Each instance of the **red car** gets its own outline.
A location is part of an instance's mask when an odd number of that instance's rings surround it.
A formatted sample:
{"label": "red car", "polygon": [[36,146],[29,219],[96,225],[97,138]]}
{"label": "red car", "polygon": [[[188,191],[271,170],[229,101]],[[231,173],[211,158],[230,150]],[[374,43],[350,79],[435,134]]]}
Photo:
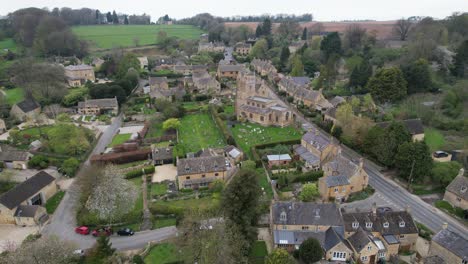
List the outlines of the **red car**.
{"label": "red car", "polygon": [[102,236],[110,236],[114,233],[113,232],[112,228],[108,227],[104,227],[106,228],[101,228],[93,230],[91,234],[95,237]]}
{"label": "red car", "polygon": [[76,226],[75,231],[77,234],[88,235],[90,232],[88,227],[84,226],[79,226],[81,227],[77,227]]}

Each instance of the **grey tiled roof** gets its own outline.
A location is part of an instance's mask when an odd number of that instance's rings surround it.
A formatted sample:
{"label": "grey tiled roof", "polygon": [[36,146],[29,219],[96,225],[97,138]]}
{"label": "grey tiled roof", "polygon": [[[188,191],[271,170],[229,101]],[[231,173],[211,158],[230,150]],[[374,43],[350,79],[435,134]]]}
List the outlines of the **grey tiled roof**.
{"label": "grey tiled roof", "polygon": [[214,172],[219,172],[226,171],[226,165],[225,158],[221,156],[210,156],[206,157],[201,157],[193,158],[179,159],[177,163],[177,175],[179,176],[184,175],[188,175],[201,173]]}
{"label": "grey tiled roof", "polygon": [[19,161],[27,161],[29,158],[29,153],[24,151],[16,150],[3,150],[5,151],[0,151],[0,161],[6,162]]}
{"label": "grey tiled roof", "polygon": [[320,158],[315,155],[307,150],[304,146],[300,145],[296,145],[295,147],[294,145],[294,152],[298,155],[299,155],[301,159],[312,165],[317,164],[317,166],[320,162]]}
{"label": "grey tiled roof", "polygon": [[243,105],[242,104],[241,109],[247,112],[255,113],[265,115],[271,112],[273,110],[270,108],[263,108],[252,106],[247,105]]}
{"label": "grey tiled roof", "polygon": [[173,158],[173,148],[171,147],[165,147],[161,148],[154,148],[152,151],[152,157],[154,161],[164,160],[168,160]]}
{"label": "grey tiled roof", "polygon": [[243,65],[239,64],[235,65],[229,64],[220,64],[218,67],[218,69],[222,72],[237,72],[243,69]]}
{"label": "grey tiled roof", "polygon": [[337,175],[341,175],[350,178],[355,175],[359,167],[359,166],[352,161],[346,158],[341,155],[337,155],[334,159],[324,165],[324,171],[325,171],[329,168]]}
{"label": "grey tiled roof", "polygon": [[303,135],[302,139],[308,143],[309,144],[311,144],[316,148],[320,150],[322,150],[326,148],[331,142],[330,137],[327,136],[320,132],[317,133],[316,131],[310,131],[312,132],[307,132],[307,133]]}
{"label": "grey tiled roof", "polygon": [[369,233],[368,233],[361,228],[359,228],[352,236],[348,237],[348,241],[353,247],[357,252],[360,252],[368,243],[372,241],[369,237]]}
{"label": "grey tiled roof", "polygon": [[453,193],[464,200],[468,200],[468,178],[463,175],[458,175],[446,188],[446,190]]}
{"label": "grey tiled roof", "polygon": [[19,205],[14,215],[16,217],[34,217],[39,207],[38,205]]}
{"label": "grey tiled roof", "polygon": [[17,106],[25,113],[27,113],[36,109],[40,107],[39,103],[32,99],[26,99],[22,101],[18,103],[17,102]]}
{"label": "grey tiled roof", "polygon": [[299,230],[301,231],[293,230],[295,231],[287,230],[273,230],[274,243],[278,244],[301,245],[304,241],[310,238],[313,238],[319,241],[323,249],[328,250],[332,248],[344,240],[344,235],[342,227],[330,227],[324,232],[316,232],[313,230]]}
{"label": "grey tiled roof", "polygon": [[93,70],[93,67],[88,65],[82,64],[80,65],[70,65],[65,67],[65,69],[69,71],[82,70]]}
{"label": "grey tiled roof", "polygon": [[291,78],[296,84],[301,85],[306,85],[310,84],[310,78],[308,77],[291,77]]}
{"label": "grey tiled roof", "polygon": [[168,81],[167,77],[149,77],[149,85],[152,86],[159,85],[165,83],[169,82]]}
{"label": "grey tiled roof", "polygon": [[[353,222],[357,221],[359,223],[359,227],[371,232],[378,232],[385,236],[386,235],[414,234],[419,232],[417,228],[410,213],[406,211],[393,211],[381,212],[377,211],[376,215],[371,212],[342,213],[344,223],[345,231],[350,232],[356,231],[356,228],[353,228]],[[372,223],[372,228],[366,228],[366,223]],[[404,226],[400,226],[400,222],[404,222]],[[388,223],[388,227],[384,227],[384,223]]]}
{"label": "grey tiled roof", "polygon": [[340,186],[349,185],[350,183],[347,177],[342,175],[339,175],[335,176],[329,176],[325,178],[327,187],[331,187]]}
{"label": "grey tiled roof", "polygon": [[[272,220],[274,224],[297,225],[314,225],[337,226],[342,225],[342,219],[338,208],[335,203],[322,204],[298,202],[277,202],[272,205]],[[282,212],[286,212],[286,221],[281,220],[280,216]]]}
{"label": "grey tiled roof", "polygon": [[93,99],[83,101],[78,103],[78,108],[90,107],[109,108],[113,108],[118,107],[118,102],[116,98],[115,97],[113,98]]}
{"label": "grey tiled roof", "polygon": [[[412,119],[400,121],[401,122],[403,123],[411,135],[422,134],[424,133],[424,127],[423,127],[421,119],[417,118],[419,119]],[[383,122],[375,124],[383,128],[385,128],[389,126],[392,122]]]}
{"label": "grey tiled roof", "polygon": [[468,241],[458,234],[453,232],[446,229],[443,229],[433,236],[432,241],[435,242],[457,256],[463,259],[468,260]]}
{"label": "grey tiled roof", "polygon": [[15,187],[7,192],[0,196],[0,203],[7,207],[7,208],[12,209],[16,207],[35,194],[54,181],[56,181],[54,177],[43,171],[40,172]]}

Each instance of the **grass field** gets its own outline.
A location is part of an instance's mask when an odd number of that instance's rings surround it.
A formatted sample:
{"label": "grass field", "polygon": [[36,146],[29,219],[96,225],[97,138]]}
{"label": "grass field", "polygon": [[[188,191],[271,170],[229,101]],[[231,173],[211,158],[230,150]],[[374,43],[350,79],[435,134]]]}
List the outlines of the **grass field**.
{"label": "grass field", "polygon": [[268,254],[268,253],[265,241],[255,241],[252,247],[251,252],[249,258],[250,259],[249,263],[256,264],[261,264],[265,263],[265,258]]}
{"label": "grass field", "polygon": [[113,139],[111,143],[111,146],[114,146],[125,143],[126,141],[130,139],[131,135],[132,134],[117,134]]}
{"label": "grass field", "polygon": [[163,183],[153,183],[151,186],[151,195],[162,195],[166,193],[167,189],[167,184]]}
{"label": "grass field", "polygon": [[17,46],[13,39],[11,38],[7,38],[0,41],[0,54],[5,53],[5,49],[7,49],[13,52],[16,52],[17,50]]}
{"label": "grass field", "polygon": [[198,39],[200,35],[203,31],[191,25],[96,25],[94,26],[77,26],[72,28],[73,32],[83,39],[91,41],[94,47],[100,49],[109,49],[115,47],[135,47],[134,39],[137,38],[140,46],[156,44],[158,31],[165,31],[169,37],[173,36],[182,39]]}
{"label": "grass field", "polygon": [[22,101],[24,98],[24,93],[22,89],[18,88],[13,88],[15,89],[8,89],[4,90],[6,94],[6,99],[8,104],[12,106],[13,105],[17,103]]}
{"label": "grass field", "polygon": [[204,148],[215,147],[221,147],[225,146],[225,143],[221,133],[212,119],[208,114],[193,114],[184,116],[181,120],[181,125],[179,131],[179,143],[184,144],[186,152],[195,152],[200,150]]}
{"label": "grass field", "polygon": [[215,207],[219,205],[220,201],[211,197],[202,197],[204,198],[195,199],[175,200],[169,201],[165,201],[159,200],[153,203],[156,204],[160,204],[162,205],[185,209],[203,209],[201,210],[209,209]]}
{"label": "grass field", "polygon": [[48,214],[53,214],[56,209],[60,203],[63,198],[65,194],[65,192],[63,191],[59,191],[48,200],[47,199],[46,206],[45,205]]}
{"label": "grass field", "polygon": [[437,150],[441,150],[445,143],[445,141],[444,137],[438,130],[430,128],[426,128],[428,129],[425,129],[425,135],[424,140],[429,147],[431,152],[433,152]]}
{"label": "grass field", "polygon": [[177,221],[176,222],[176,218],[158,218],[154,220],[153,221],[153,229],[156,229],[171,226],[175,226]]}
{"label": "grass field", "polygon": [[293,127],[286,127],[282,128],[278,127],[264,127],[257,124],[247,123],[242,123],[236,125],[231,129],[235,139],[241,149],[251,158],[251,152],[250,148],[255,145],[281,141],[300,139],[302,135],[301,132]]}
{"label": "grass field", "polygon": [[150,251],[148,255],[144,258],[145,263],[152,264],[160,264],[173,263],[179,260],[177,256],[178,256],[178,254],[175,245],[168,243],[162,243],[164,244],[159,244],[154,246]]}

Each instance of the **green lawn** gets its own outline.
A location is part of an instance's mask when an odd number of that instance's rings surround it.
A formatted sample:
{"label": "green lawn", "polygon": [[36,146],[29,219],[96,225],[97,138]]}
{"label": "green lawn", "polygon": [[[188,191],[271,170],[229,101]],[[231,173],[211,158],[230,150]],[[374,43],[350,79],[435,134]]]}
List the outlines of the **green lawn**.
{"label": "green lawn", "polygon": [[152,184],[151,185],[151,194],[154,195],[162,195],[166,193],[167,189],[167,184],[161,183],[154,183]]}
{"label": "green lawn", "polygon": [[176,37],[182,39],[198,39],[200,35],[203,31],[191,25],[97,25],[93,26],[78,26],[72,27],[73,32],[82,38],[91,41],[94,47],[101,49],[110,49],[114,47],[135,47],[134,39],[138,38],[140,46],[156,44],[158,32],[161,31],[165,31],[169,37]]}
{"label": "green lawn", "polygon": [[12,89],[8,89],[4,90],[6,94],[6,99],[8,104],[12,106],[13,105],[17,103],[22,101],[24,98],[24,93],[22,89],[20,88],[16,88]]}
{"label": "green lawn", "polygon": [[0,54],[4,53],[5,52],[4,49],[7,49],[13,51],[11,52],[16,52],[17,48],[17,46],[15,42],[12,38],[7,38],[0,41]]}
{"label": "green lawn", "polygon": [[156,229],[171,226],[175,226],[176,224],[176,218],[158,218],[153,220],[153,229]]}
{"label": "green lawn", "polygon": [[168,243],[163,243],[161,244],[155,245],[150,251],[148,255],[145,258],[145,263],[152,264],[163,264],[175,262],[179,260],[178,256],[179,254],[178,253],[175,245]]}
{"label": "green lawn", "polygon": [[63,198],[65,194],[65,192],[64,191],[60,191],[47,200],[47,201],[45,206],[48,214],[53,214],[56,209],[60,203]]}
{"label": "green lawn", "polygon": [[224,112],[227,114],[234,114],[234,110],[235,110],[233,105],[228,105],[224,107]]}
{"label": "green lawn", "polygon": [[265,241],[255,241],[252,247],[251,252],[249,256],[250,260],[249,263],[256,264],[263,264],[265,260],[264,260],[268,253]]}
{"label": "green lawn", "polygon": [[130,139],[131,135],[132,134],[117,134],[113,139],[111,143],[111,146],[114,146],[125,143],[126,141]]}
{"label": "green lawn", "polygon": [[300,139],[302,135],[301,132],[293,127],[264,127],[260,125],[256,124],[248,123],[241,123],[236,125],[231,129],[234,137],[237,143],[242,150],[250,157],[252,156],[250,148],[255,145],[276,142],[280,141],[293,140]]}
{"label": "green lawn", "polygon": [[203,109],[207,109],[208,105],[201,102],[185,102],[181,104],[183,106],[185,110],[190,111],[200,110]]}
{"label": "green lawn", "polygon": [[[139,177],[128,180],[135,184],[139,192],[139,195],[135,203],[135,205],[133,209],[133,212],[137,212],[142,215],[143,215],[143,195],[141,190],[142,184],[142,178],[140,177]],[[141,221],[142,219],[139,221],[125,226],[132,229],[135,231],[139,231],[140,229]]]}
{"label": "green lawn", "polygon": [[454,207],[449,203],[448,202],[443,200],[440,200],[435,202],[435,206],[438,208],[447,212],[450,214],[463,218],[464,216],[464,211],[463,209],[458,207]]}
{"label": "green lawn", "polygon": [[159,200],[155,202],[154,203],[154,204],[158,204],[166,206],[170,206],[178,208],[187,209],[195,209],[195,208],[204,210],[212,208],[218,205],[219,205],[220,201],[211,197],[202,197],[204,198],[194,199],[177,200],[171,201],[165,201]]}
{"label": "green lawn", "polygon": [[[0,195],[14,188],[17,184],[16,182],[6,181],[2,181],[4,180],[0,181]],[[5,173],[4,171],[3,173]]]}
{"label": "green lawn", "polygon": [[195,152],[200,150],[204,148],[215,147],[221,147],[225,146],[225,143],[221,133],[218,129],[216,125],[209,114],[191,114],[183,117],[181,121],[181,125],[179,131],[179,143],[185,145],[185,152]]}
{"label": "green lawn", "polygon": [[145,134],[145,138],[155,138],[160,137],[164,135],[164,132],[162,128],[162,123],[155,123],[150,126],[148,131],[146,135]]}
{"label": "green lawn", "polygon": [[425,137],[424,139],[426,143],[429,147],[431,152],[433,152],[437,150],[441,150],[445,143],[445,141],[444,137],[438,130],[430,128],[426,128],[428,129],[425,129]]}
{"label": "green lawn", "polygon": [[267,177],[263,168],[261,168],[257,170],[259,177],[259,184],[264,190],[269,199],[272,199],[273,197],[273,192],[271,184],[268,181]]}

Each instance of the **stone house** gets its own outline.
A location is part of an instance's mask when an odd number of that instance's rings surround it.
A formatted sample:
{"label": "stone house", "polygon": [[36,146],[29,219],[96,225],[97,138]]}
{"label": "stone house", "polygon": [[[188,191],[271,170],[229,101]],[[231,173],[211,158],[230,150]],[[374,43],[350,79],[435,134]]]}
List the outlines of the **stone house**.
{"label": "stone house", "polygon": [[241,150],[234,146],[230,145],[224,148],[224,151],[227,157],[233,161],[233,163],[237,163],[243,160],[244,156],[244,154]]}
{"label": "stone house", "polygon": [[108,114],[117,115],[119,110],[118,100],[114,97],[115,98],[93,99],[85,99],[85,101],[81,102],[78,103],[77,111],[79,114],[86,115],[93,115]]}
{"label": "stone house", "polygon": [[267,60],[255,59],[253,60],[252,60],[250,64],[254,70],[255,72],[259,73],[262,77],[266,77],[271,81],[275,81],[275,80],[278,76],[278,72],[274,65],[273,65],[271,61]]}
{"label": "stone house", "polygon": [[193,93],[208,94],[219,94],[221,90],[221,84],[213,77],[207,72],[205,71],[201,71],[197,72],[194,72],[192,76],[192,80],[193,84],[192,91]]}
{"label": "stone house", "polygon": [[42,171],[0,196],[0,224],[34,225],[39,225],[44,223],[48,217],[44,206],[49,199],[57,192],[57,188],[56,179],[52,176],[45,172]]}
{"label": "stone house", "polygon": [[173,66],[173,70],[175,73],[182,74],[186,76],[191,75],[194,73],[201,72],[207,72],[208,68],[208,66],[206,65],[192,65],[178,64]]}
{"label": "stone house", "polygon": [[275,202],[271,205],[270,212],[270,220],[271,218],[270,228],[273,234],[274,246],[280,248],[284,248],[290,252],[297,250],[304,240],[311,238],[317,239],[320,243],[325,253],[325,259],[333,261],[347,261],[352,257],[352,252],[344,239],[343,224],[340,212],[336,204],[322,204],[298,202]]}
{"label": "stone house", "polygon": [[[423,141],[424,139],[424,128],[421,119],[417,118],[419,119],[410,119],[401,121],[411,135],[414,142],[417,141]],[[380,122],[382,123],[377,123],[376,125],[384,129],[389,126],[392,122]]]}
{"label": "stone house", "polygon": [[164,99],[169,101],[173,101],[174,99],[178,100],[182,99],[186,92],[182,87],[171,87],[173,88],[165,89],[159,89],[151,90],[149,93],[150,98],[155,99]]}
{"label": "stone house", "polygon": [[14,105],[10,111],[10,115],[21,121],[33,120],[34,119],[41,113],[41,106],[34,99],[30,99],[28,98]]}
{"label": "stone house", "polygon": [[177,160],[177,175],[178,185],[179,189],[197,189],[201,187],[209,187],[211,183],[217,180],[225,181],[227,174],[226,158],[223,156],[205,156],[201,157],[197,157],[181,159]]}
{"label": "stone house", "polygon": [[80,65],[70,65],[65,67],[65,75],[68,81],[68,83],[71,87],[75,87],[80,86],[84,84],[88,81],[95,82],[95,76],[93,67],[88,65],[82,64]]}
{"label": "stone house", "polygon": [[148,65],[148,58],[145,56],[141,57],[137,57],[138,61],[139,59],[141,69],[148,69],[149,65],[148,67],[149,63]]}
{"label": "stone house", "polygon": [[309,89],[310,80],[306,77],[291,77],[287,76],[289,77],[282,78],[278,84],[278,89],[285,92],[289,96],[293,97],[296,104],[302,104],[308,107],[319,111],[323,111],[327,109],[334,107],[322,94],[322,90],[317,90],[319,91]]}
{"label": "stone house", "polygon": [[464,264],[468,263],[468,240],[463,237],[459,234],[448,230],[446,224],[437,234],[432,237],[431,243],[428,256],[432,256],[437,257],[439,261],[438,264],[450,264],[455,263],[460,264]]}
{"label": "stone house", "polygon": [[0,133],[2,133],[6,132],[7,128],[6,130],[6,125],[4,120],[0,118]]}
{"label": "stone house", "polygon": [[464,210],[468,210],[468,177],[464,177],[464,169],[462,168],[457,176],[446,188],[445,194],[443,199],[448,202],[453,206],[461,208]]}
{"label": "stone house", "polygon": [[[374,204],[371,211],[367,212],[343,212],[342,214],[344,225],[344,235],[346,239],[352,236],[360,230],[362,230],[371,236],[380,240],[384,248],[379,250],[379,252],[385,252],[385,259],[388,260],[393,255],[397,255],[399,251],[408,251],[413,249],[416,243],[418,236],[418,229],[408,209],[407,210],[399,211],[388,210],[387,208],[377,208],[375,204]],[[382,255],[375,258],[383,257]]]}
{"label": "stone house", "polygon": [[326,135],[315,128],[303,135],[301,139],[301,146],[307,151],[311,154],[315,156],[314,160],[318,161],[318,165],[320,169],[326,162],[327,162],[334,158],[337,154],[339,150],[339,146],[333,137]]}
{"label": "stone house", "polygon": [[29,152],[11,149],[10,149],[3,147],[1,148],[0,149],[0,162],[3,162],[4,166],[7,168],[13,169],[24,170],[28,168],[27,164],[30,159],[32,156]]}
{"label": "stone house", "polygon": [[172,164],[174,160],[173,153],[173,148],[171,147],[157,147],[153,145],[151,146],[152,150],[152,156],[153,162],[155,166],[160,165],[168,164]]}
{"label": "stone house", "polygon": [[200,42],[198,48],[198,52],[224,52],[225,48],[226,48],[224,44],[220,42],[207,42],[209,43]]}
{"label": "stone house", "polygon": [[290,155],[288,154],[279,154],[277,155],[267,155],[268,165],[269,168],[271,168],[274,166],[285,166],[291,163],[292,159]]}
{"label": "stone house", "polygon": [[238,74],[244,67],[244,65],[240,64],[233,65],[229,64],[220,64],[218,65],[217,76],[219,78],[226,78],[237,79]]}
{"label": "stone house", "polygon": [[246,56],[250,54],[250,51],[252,47],[252,44],[248,43],[237,43],[234,48],[234,51],[238,54],[242,56]]}
{"label": "stone house", "polygon": [[320,178],[318,183],[319,191],[323,200],[334,199],[340,201],[344,201],[348,198],[350,194],[361,191],[368,186],[369,177],[367,173],[364,169],[364,162],[362,158],[360,159],[359,164],[345,158],[341,154],[341,148],[340,148],[337,155],[329,162],[325,163],[322,167],[324,174],[324,176]]}
{"label": "stone house", "polygon": [[169,89],[169,86],[167,77],[149,77],[149,85],[151,90],[160,89]]}
{"label": "stone house", "polygon": [[354,259],[359,263],[368,264],[366,263],[372,264],[377,263],[378,258],[383,258],[385,255],[380,254],[380,249],[374,241],[374,237],[370,234],[361,228],[357,228],[359,229],[352,235],[346,239],[346,240],[352,249]]}

